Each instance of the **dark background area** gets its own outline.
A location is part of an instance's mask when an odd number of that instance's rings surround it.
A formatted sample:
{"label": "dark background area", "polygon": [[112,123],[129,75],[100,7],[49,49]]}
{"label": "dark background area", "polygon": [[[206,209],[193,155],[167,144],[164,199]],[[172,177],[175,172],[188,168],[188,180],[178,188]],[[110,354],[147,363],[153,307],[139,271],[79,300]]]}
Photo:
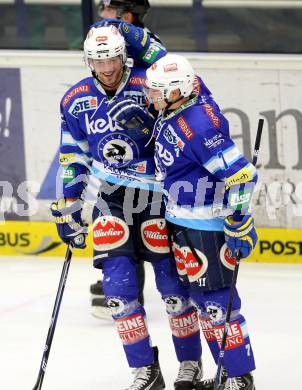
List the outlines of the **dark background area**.
{"label": "dark background area", "polygon": [[[282,8],[278,9],[274,8],[203,8],[199,2],[195,2],[189,7],[153,6],[145,19],[146,26],[157,33],[170,51],[195,52],[230,52],[253,53],[302,53],[302,8],[290,9]],[[15,4],[0,4],[0,49],[81,49],[83,40],[83,25],[80,5],[69,5],[59,4],[55,5],[25,4],[21,1],[16,1]],[[94,21],[98,20],[96,9],[94,9]]]}

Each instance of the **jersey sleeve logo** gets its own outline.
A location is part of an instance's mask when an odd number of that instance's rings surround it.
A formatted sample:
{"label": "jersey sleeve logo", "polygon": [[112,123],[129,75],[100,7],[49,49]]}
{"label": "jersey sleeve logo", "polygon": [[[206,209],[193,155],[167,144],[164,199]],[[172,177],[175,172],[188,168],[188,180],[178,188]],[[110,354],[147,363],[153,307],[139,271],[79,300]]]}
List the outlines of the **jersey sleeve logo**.
{"label": "jersey sleeve logo", "polygon": [[215,148],[221,144],[225,141],[222,133],[218,133],[211,138],[204,138],[204,147],[205,145],[208,149]]}
{"label": "jersey sleeve logo", "polygon": [[219,128],[220,126],[220,119],[215,115],[213,107],[209,104],[204,104],[202,106],[204,110],[209,117],[215,128]]}
{"label": "jersey sleeve logo", "polygon": [[177,120],[176,122],[186,138],[186,139],[190,140],[193,138],[194,134],[193,130],[191,128],[185,119],[184,116],[180,115]]}
{"label": "jersey sleeve logo", "polygon": [[197,96],[201,94],[201,84],[198,77],[196,75],[193,82],[193,91]]}
{"label": "jersey sleeve logo", "polygon": [[129,85],[134,86],[145,86],[145,79],[142,77],[137,76],[133,76],[131,77],[130,77],[129,81]]}
{"label": "jersey sleeve logo", "polygon": [[80,85],[79,85],[66,94],[64,98],[62,103],[63,105],[64,108],[72,98],[74,96],[80,93],[86,92],[90,92],[90,85],[88,84],[82,84]]}

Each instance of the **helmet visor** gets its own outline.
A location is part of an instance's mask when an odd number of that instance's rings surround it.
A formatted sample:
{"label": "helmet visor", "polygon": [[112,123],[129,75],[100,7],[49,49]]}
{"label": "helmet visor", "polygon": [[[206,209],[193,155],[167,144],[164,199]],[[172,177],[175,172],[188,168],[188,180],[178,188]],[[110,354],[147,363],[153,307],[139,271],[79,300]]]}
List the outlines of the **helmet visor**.
{"label": "helmet visor", "polygon": [[154,103],[153,104],[158,102],[164,100],[164,98],[161,90],[160,89],[150,88],[146,86],[144,88],[144,93],[147,99],[150,103],[150,104]]}
{"label": "helmet visor", "polygon": [[103,71],[105,71],[109,69],[113,69],[119,67],[120,64],[121,68],[123,63],[122,60],[122,56],[120,55],[118,56],[107,59],[97,59],[89,58],[88,60],[89,64],[93,69],[97,69],[102,72]]}

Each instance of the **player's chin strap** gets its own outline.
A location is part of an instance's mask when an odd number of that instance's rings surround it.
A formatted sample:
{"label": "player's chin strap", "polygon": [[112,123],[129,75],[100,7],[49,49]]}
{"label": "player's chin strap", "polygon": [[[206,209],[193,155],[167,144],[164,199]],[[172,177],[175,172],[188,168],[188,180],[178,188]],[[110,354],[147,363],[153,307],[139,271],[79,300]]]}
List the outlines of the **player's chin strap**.
{"label": "player's chin strap", "polygon": [[167,105],[165,109],[165,110],[169,110],[171,106],[179,101],[184,98],[183,95],[180,95],[177,99],[171,102],[172,101],[169,101],[166,97],[164,100]]}

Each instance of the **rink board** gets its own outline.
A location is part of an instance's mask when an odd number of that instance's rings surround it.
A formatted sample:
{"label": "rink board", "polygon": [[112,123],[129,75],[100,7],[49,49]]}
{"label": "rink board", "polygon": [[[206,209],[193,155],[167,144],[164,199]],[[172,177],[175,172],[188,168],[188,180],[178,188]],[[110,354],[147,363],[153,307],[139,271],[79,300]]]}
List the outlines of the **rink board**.
{"label": "rink board", "polygon": [[[36,222],[8,221],[0,225],[0,254],[3,256],[30,256],[34,255],[41,256],[65,256],[66,246],[60,240],[57,233],[55,224],[50,222]],[[302,263],[302,229],[258,228],[259,242],[253,254],[248,260],[253,262]],[[88,235],[88,244],[86,250],[74,250],[74,256],[92,258],[92,234]]]}
{"label": "rink board", "polygon": [[[249,160],[252,160],[252,151],[255,140],[258,118],[264,118],[264,126],[258,162],[258,183],[255,189],[253,215],[258,227],[302,229],[302,119],[301,102],[302,80],[302,55],[281,55],[198,53],[186,53],[197,73],[202,76],[229,121],[231,134],[239,148]],[[82,52],[62,51],[17,51],[0,50],[0,142],[1,148],[0,161],[2,186],[6,185],[1,199],[0,210],[5,212],[5,220],[17,220],[50,221],[49,202],[59,197],[60,189],[56,182],[61,182],[57,155],[60,138],[60,126],[59,103],[65,91],[76,82],[90,74],[83,64]],[[274,247],[278,252],[278,243]]]}

